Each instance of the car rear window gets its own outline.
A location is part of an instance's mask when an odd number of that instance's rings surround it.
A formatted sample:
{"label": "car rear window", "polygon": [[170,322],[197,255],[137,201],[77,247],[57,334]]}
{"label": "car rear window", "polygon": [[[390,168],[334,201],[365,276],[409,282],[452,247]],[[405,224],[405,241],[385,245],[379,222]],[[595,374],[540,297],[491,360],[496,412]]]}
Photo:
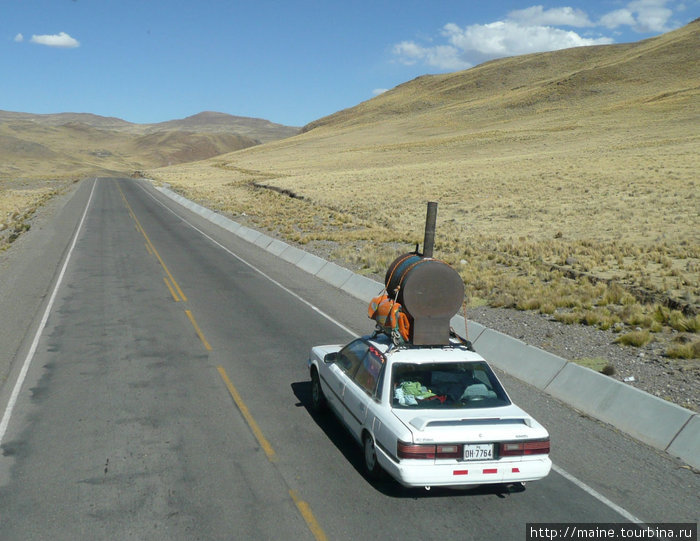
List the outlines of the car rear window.
{"label": "car rear window", "polygon": [[504,406],[511,403],[496,377],[485,362],[399,363],[394,363],[392,370],[392,406],[398,408],[421,408],[438,409],[483,408]]}

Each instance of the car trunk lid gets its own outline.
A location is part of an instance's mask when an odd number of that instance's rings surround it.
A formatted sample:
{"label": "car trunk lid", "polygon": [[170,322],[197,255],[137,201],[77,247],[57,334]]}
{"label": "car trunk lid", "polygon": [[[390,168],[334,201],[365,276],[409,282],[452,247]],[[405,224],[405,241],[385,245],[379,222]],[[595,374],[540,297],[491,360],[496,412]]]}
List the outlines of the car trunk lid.
{"label": "car trunk lid", "polygon": [[504,441],[547,437],[547,432],[535,420],[517,406],[512,405],[507,407],[476,410],[429,411],[393,409],[393,413],[412,432],[414,442],[427,442]]}

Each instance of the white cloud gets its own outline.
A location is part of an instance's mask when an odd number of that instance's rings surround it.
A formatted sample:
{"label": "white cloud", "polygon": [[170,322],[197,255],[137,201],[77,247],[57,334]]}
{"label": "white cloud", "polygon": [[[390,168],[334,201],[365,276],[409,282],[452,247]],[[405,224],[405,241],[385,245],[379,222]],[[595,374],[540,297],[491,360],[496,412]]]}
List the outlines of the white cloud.
{"label": "white cloud", "polygon": [[421,62],[434,67],[445,70],[455,70],[466,69],[474,65],[460,58],[460,51],[456,47],[449,45],[443,45],[428,47],[421,46],[411,41],[404,41],[394,46],[393,51],[401,63],[408,65],[412,65]]}
{"label": "white cloud", "polygon": [[412,41],[404,41],[394,46],[393,51],[400,61],[408,66],[421,62],[429,66],[445,70],[455,70],[466,69],[478,63],[494,58],[538,52],[550,51],[580,46],[607,44],[614,42],[611,38],[585,38],[573,31],[560,29],[549,26],[524,24],[520,22],[508,20],[482,25],[472,25],[462,28],[450,22],[444,26],[441,33],[449,44],[424,47]]}
{"label": "white cloud", "polygon": [[593,25],[588,16],[584,11],[570,7],[557,8],[545,10],[543,6],[539,5],[523,9],[510,12],[508,16],[510,20],[517,21],[525,25],[531,26],[547,25],[580,27],[589,27]]}
{"label": "white cloud", "polygon": [[629,9],[620,9],[608,13],[601,17],[599,24],[607,28],[614,29],[624,25],[632,26],[636,23],[633,15]]}
{"label": "white cloud", "polygon": [[24,38],[24,36],[20,33],[19,33],[14,37],[14,41],[20,43],[18,42],[23,42]]}
{"label": "white cloud", "polygon": [[64,32],[60,32],[59,34],[51,35],[33,35],[30,41],[37,44],[60,48],[74,48],[79,47],[80,43],[74,38]]}
{"label": "white cloud", "polygon": [[372,94],[375,96],[382,94],[388,91],[390,89],[382,88],[377,88],[372,91]]}
{"label": "white cloud", "polygon": [[[603,15],[596,21],[592,21],[587,13],[581,9],[570,7],[562,7],[547,9],[540,4],[522,9],[511,11],[505,19],[487,24],[477,24],[461,27],[453,23],[446,24],[441,30],[441,37],[425,38],[419,41],[403,41],[393,46],[393,54],[398,61],[407,65],[421,64],[446,71],[465,69],[482,62],[500,57],[558,50],[573,47],[610,44],[614,42],[614,38],[605,36],[603,32],[628,27],[639,33],[663,33],[675,27],[672,21],[673,11],[667,5],[675,5],[677,10],[683,10],[684,4],[671,4],[671,0],[626,0],[626,5],[620,2],[622,7]],[[581,34],[571,28],[587,28],[586,34]]]}
{"label": "white cloud", "polygon": [[664,32],[670,30],[668,24],[673,14],[672,10],[665,7],[667,0],[639,0],[628,4],[628,7],[635,13],[637,22],[634,29],[639,32]]}
{"label": "white cloud", "polygon": [[592,45],[607,44],[613,41],[609,38],[584,38],[575,32],[542,25],[527,25],[512,21],[501,21],[484,25],[472,25],[462,29],[456,25],[449,24],[444,27],[443,33],[452,45],[467,54],[474,54],[489,58],[525,54],[535,52],[551,51],[567,48]]}
{"label": "white cloud", "polygon": [[666,32],[672,29],[670,22],[673,15],[673,11],[665,6],[669,0],[636,0],[627,4],[625,8],[619,9],[602,16],[599,22],[600,25],[611,29],[615,29],[621,26],[629,26],[635,31],[641,33],[657,33]]}

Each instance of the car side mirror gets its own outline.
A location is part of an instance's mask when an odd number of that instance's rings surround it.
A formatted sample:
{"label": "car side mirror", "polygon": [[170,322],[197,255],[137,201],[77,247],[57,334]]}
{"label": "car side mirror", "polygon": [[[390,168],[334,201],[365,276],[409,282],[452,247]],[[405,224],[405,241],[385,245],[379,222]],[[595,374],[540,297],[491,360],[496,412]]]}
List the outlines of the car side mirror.
{"label": "car side mirror", "polygon": [[334,363],[337,358],[337,352],[333,352],[324,356],[324,362],[327,363]]}

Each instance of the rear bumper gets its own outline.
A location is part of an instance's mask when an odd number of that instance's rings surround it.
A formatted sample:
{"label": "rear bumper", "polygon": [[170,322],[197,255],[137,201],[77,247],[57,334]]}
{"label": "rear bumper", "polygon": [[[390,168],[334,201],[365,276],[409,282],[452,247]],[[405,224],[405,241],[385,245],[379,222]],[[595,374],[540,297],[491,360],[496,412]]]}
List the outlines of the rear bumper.
{"label": "rear bumper", "polygon": [[380,463],[387,473],[403,485],[409,487],[438,486],[463,486],[500,483],[512,483],[539,480],[547,476],[550,472],[552,463],[547,455],[512,458],[507,458],[491,461],[464,461],[448,460],[440,461],[412,460],[402,460],[397,463],[377,448],[377,457]]}

